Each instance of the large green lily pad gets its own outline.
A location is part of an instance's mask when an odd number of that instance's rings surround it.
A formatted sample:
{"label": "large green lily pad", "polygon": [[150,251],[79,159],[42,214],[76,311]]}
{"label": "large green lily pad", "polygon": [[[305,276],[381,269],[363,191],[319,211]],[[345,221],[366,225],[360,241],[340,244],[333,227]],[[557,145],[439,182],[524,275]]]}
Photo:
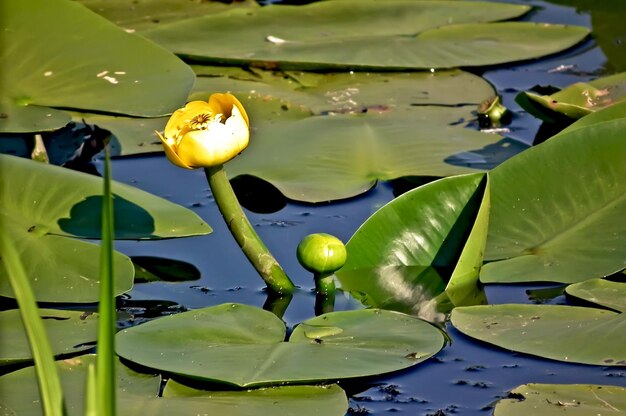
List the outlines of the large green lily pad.
{"label": "large green lily pad", "polygon": [[469,336],[507,349],[561,361],[606,366],[626,366],[626,315],[607,310],[559,305],[526,305],[506,304],[504,305],[489,305],[471,306],[455,308],[451,314],[451,322],[460,331]]}
{"label": "large green lily pad", "polygon": [[[430,321],[442,321],[453,305],[487,303],[484,294],[476,287],[487,232],[488,198],[483,202],[486,178],[484,174],[475,174],[442,179],[405,193],[378,210],[356,231],[347,244],[348,261],[336,274],[343,290],[350,291],[366,305],[415,314]],[[445,293],[447,285],[450,289],[450,300]]]}
{"label": "large green lily pad", "polygon": [[177,22],[144,32],[146,36],[183,57],[218,63],[249,63],[271,67],[297,67],[309,69],[334,68],[421,69],[487,65],[536,58],[571,47],[588,35],[588,29],[580,27],[518,23],[483,23],[516,17],[528,11],[527,6],[498,3],[443,1],[422,1],[418,2],[396,1],[377,2],[373,1],[341,2],[319,2],[303,6],[270,6],[257,9],[237,10]]}
{"label": "large green lily pad", "polygon": [[[345,392],[336,385],[322,386],[292,386],[240,391],[203,391],[190,388],[170,380],[166,384],[162,397],[158,397],[162,378],[154,375],[138,373],[119,363],[116,370],[117,378],[117,398],[118,413],[129,416],[154,415],[222,414],[235,415],[266,415],[269,408],[273,414],[282,416],[311,415],[344,415],[348,407]],[[32,366],[0,377],[0,410],[11,415],[22,416],[42,415],[35,373]],[[95,356],[88,355],[57,362],[60,374],[68,415],[73,416],[83,415],[87,366],[95,363]]]}
{"label": "large green lily pad", "polygon": [[[90,313],[77,311],[46,309],[40,309],[39,313],[43,320],[44,326],[54,355],[58,357],[77,353],[88,350],[94,347],[97,336],[97,315]],[[24,327],[18,310],[14,309],[0,312],[0,334],[0,365],[12,364],[23,362],[32,361],[32,356]]]}
{"label": "large green lily pad", "polygon": [[516,99],[519,104],[528,111],[546,121],[558,120],[561,115],[571,119],[577,119],[622,101],[626,100],[626,73],[621,73],[587,82],[581,82],[573,84],[551,95],[540,95],[530,91],[520,93]]}
{"label": "large green lily pad", "polygon": [[456,126],[448,126],[445,122],[456,115],[462,117],[466,110],[456,108],[443,111],[439,108],[425,107],[412,118],[394,113],[357,115],[348,114],[320,117],[311,117],[290,123],[270,125],[255,133],[247,150],[229,163],[227,170],[231,177],[246,174],[254,175],[271,183],[290,199],[307,202],[320,202],[347,198],[358,195],[368,190],[379,180],[389,180],[405,176],[446,176],[475,172],[492,164],[491,156],[506,148],[506,141],[498,141],[500,137]]}
{"label": "large green lily pad", "polygon": [[[8,233],[19,251],[36,296],[39,301],[58,302],[94,302],[98,300],[100,246],[73,238],[100,238],[100,231],[102,182],[100,178],[66,169],[8,155],[0,155],[0,232]],[[190,210],[135,188],[119,183],[113,183],[115,219],[115,237],[121,239],[154,239],[206,234],[212,229]],[[120,253],[114,253],[115,288],[116,294],[124,293],[132,287],[134,271],[130,259]],[[0,266],[0,295],[13,296],[4,268]]]}
{"label": "large green lily pad", "polygon": [[289,342],[285,342],[285,324],[271,312],[241,304],[225,304],[169,316],[121,331],[117,336],[117,352],[121,357],[141,365],[182,376],[245,387],[284,383],[305,383],[375,375],[406,368],[426,360],[443,347],[444,339],[440,330],[417,318],[395,312],[380,310],[366,310],[328,313],[304,322],[293,331]]}
{"label": "large green lily pad", "polygon": [[78,0],[85,6],[125,29],[133,31],[157,27],[163,24],[193,17],[225,11],[235,7],[245,6],[250,7],[260,7],[255,0],[237,1],[228,4],[218,1],[190,1],[182,2],[178,0],[133,0],[132,4],[126,0]]}
{"label": "large green lily pad", "polygon": [[[244,71],[239,68],[223,67],[195,66],[196,71],[205,75],[198,77],[189,100],[207,100],[210,94],[221,91],[229,91],[238,97],[248,112],[254,134],[262,134],[266,126],[287,123],[318,115],[357,113],[392,113],[399,117],[423,119],[429,119],[435,112],[440,123],[441,131],[431,133],[440,140],[451,139],[444,128],[449,124],[457,124],[461,127],[475,117],[474,111],[481,102],[494,96],[495,92],[492,86],[482,78],[460,70],[408,73],[333,73],[323,74],[296,72],[279,72],[258,70]],[[119,149],[115,154],[123,155],[148,152],[162,151],[162,146],[153,130],[163,130],[167,118],[147,119],[76,113],[75,117],[109,130],[115,134]],[[451,130],[457,133],[463,130]]]}
{"label": "large green lily pad", "polygon": [[481,281],[488,283],[543,281],[571,283],[609,275],[623,269],[626,264],[626,186],[626,147],[624,143],[626,127],[625,118],[595,124],[591,127],[574,129],[559,135],[506,161],[490,172],[492,203],[486,257],[491,262],[482,267]]}
{"label": "large green lily pad", "polygon": [[607,415],[623,413],[626,408],[626,388],[621,386],[578,384],[533,384],[520,385],[511,391],[509,397],[499,400],[496,404],[494,411],[494,416],[526,416],[530,414],[546,416],[559,416],[563,415],[572,416]]}
{"label": "large green lily pad", "polygon": [[0,118],[0,132],[26,132],[58,129],[69,122],[69,115],[47,107],[78,109],[138,116],[156,116],[169,114],[184,103],[194,79],[193,72],[179,59],[151,42],[125,31],[76,2],[67,0],[25,0],[3,2],[0,24],[0,60],[4,63],[0,76],[0,112],[7,116]]}
{"label": "large green lily pad", "polygon": [[626,283],[615,282],[603,279],[592,279],[567,286],[565,290],[568,295],[612,309],[621,312],[626,312]]}

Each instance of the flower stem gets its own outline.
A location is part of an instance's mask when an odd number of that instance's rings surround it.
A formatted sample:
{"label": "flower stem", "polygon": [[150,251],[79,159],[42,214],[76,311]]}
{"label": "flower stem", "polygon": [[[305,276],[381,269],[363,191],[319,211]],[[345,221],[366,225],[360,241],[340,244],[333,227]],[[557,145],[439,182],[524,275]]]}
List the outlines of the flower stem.
{"label": "flower stem", "polygon": [[214,167],[205,168],[205,173],[218,207],[227,225],[235,239],[246,256],[264,280],[269,289],[281,294],[290,294],[295,290],[295,286],[269,251],[258,235],[254,230],[242,209],[231,186],[222,164]]}
{"label": "flower stem", "polygon": [[334,273],[314,273],[315,287],[317,293],[325,294],[334,293],[335,290]]}

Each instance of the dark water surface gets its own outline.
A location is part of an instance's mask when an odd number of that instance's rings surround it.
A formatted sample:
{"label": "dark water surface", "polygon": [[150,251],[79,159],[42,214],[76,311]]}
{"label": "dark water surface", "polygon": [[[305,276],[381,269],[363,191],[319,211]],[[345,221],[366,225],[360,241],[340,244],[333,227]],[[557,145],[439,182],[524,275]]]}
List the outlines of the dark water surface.
{"label": "dark water surface", "polygon": [[[471,339],[447,326],[453,342],[435,357],[412,369],[390,375],[343,386],[351,395],[351,414],[385,414],[398,412],[414,415],[491,415],[491,404],[517,385],[528,383],[578,383],[626,385],[626,369],[568,364],[536,358],[495,348]],[[173,308],[160,307],[155,313],[170,313],[186,308],[198,308],[228,302],[238,302],[262,307],[266,300],[263,283],[231,237],[216,207],[202,171],[187,171],[171,165],[164,156],[145,156],[113,160],[113,179],[130,184],[192,209],[214,228],[214,232],[207,236],[149,242],[116,242],[116,248],[129,256],[156,256],[186,261],[201,271],[201,280],[191,282],[137,284],[127,297],[130,306],[141,300],[162,300],[174,302]],[[314,205],[289,202],[279,211],[267,214],[247,213],[259,234],[299,288],[283,317],[289,327],[314,315],[313,277],[298,264],[295,253],[298,242],[306,235],[315,232],[328,232],[346,242],[363,221],[383,205],[394,198],[394,186],[390,183],[381,183],[364,195],[344,201]],[[482,75],[495,86],[507,106],[515,114],[506,136],[530,145],[540,130],[540,121],[522,111],[514,101],[515,94],[539,84],[562,87],[577,81],[586,81],[604,74],[608,64],[603,52],[592,39],[573,49],[553,57],[519,65],[486,69]],[[528,16],[528,20],[591,26],[590,14],[579,13],[572,7],[550,5],[546,1],[521,2],[541,7]],[[490,303],[530,303],[525,286],[488,286],[487,292]],[[335,310],[361,308],[357,302],[339,292]],[[560,297],[550,302],[564,304],[566,298]]]}

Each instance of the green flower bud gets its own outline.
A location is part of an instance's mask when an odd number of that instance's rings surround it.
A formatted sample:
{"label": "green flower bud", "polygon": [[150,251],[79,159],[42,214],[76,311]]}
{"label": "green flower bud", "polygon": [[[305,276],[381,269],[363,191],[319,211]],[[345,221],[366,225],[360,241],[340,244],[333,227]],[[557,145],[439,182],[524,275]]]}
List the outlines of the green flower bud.
{"label": "green flower bud", "polygon": [[302,239],[297,249],[297,256],[298,260],[303,267],[316,275],[325,275],[332,274],[343,266],[346,262],[347,254],[345,246],[341,240],[331,235],[323,233],[319,233],[309,235]]}

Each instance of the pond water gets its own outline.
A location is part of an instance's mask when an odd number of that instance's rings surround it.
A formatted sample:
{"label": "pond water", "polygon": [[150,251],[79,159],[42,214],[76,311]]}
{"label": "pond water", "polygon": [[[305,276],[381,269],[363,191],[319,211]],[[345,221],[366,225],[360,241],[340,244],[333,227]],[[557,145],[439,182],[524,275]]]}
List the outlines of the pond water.
{"label": "pond water", "polygon": [[[342,385],[350,395],[350,414],[383,414],[399,412],[415,415],[490,415],[492,403],[518,385],[532,382],[609,384],[626,386],[625,369],[568,364],[527,356],[488,346],[465,336],[448,325],[451,344],[425,363],[414,368],[382,377]],[[124,309],[135,315],[134,324],[150,317],[229,302],[238,302],[262,307],[267,299],[262,282],[230,236],[214,202],[202,171],[188,171],[174,167],[163,155],[114,159],[112,166],[114,179],[140,188],[192,209],[214,228],[214,232],[207,236],[148,242],[118,241],[115,248],[130,256],[154,256],[180,260],[194,265],[201,272],[201,279],[192,282],[138,284],[123,298]],[[268,205],[285,205],[276,211],[263,213],[248,211],[249,218],[259,234],[299,288],[283,316],[288,328],[313,316],[315,299],[312,276],[299,265],[296,258],[296,248],[302,237],[315,232],[327,232],[347,241],[365,219],[396,196],[402,187],[402,183],[380,183],[368,193],[348,200],[314,205],[274,200],[271,193],[243,181],[239,194],[251,193],[251,198],[266,201]],[[522,143],[531,144],[541,132],[540,121],[522,111],[514,101],[515,94],[539,84],[562,87],[577,81],[586,81],[602,74],[607,64],[605,55],[592,39],[569,51],[536,62],[486,69],[479,73],[495,86],[507,107],[515,113],[505,135]],[[573,7],[552,5],[541,1],[525,2],[541,8],[528,16],[528,20],[591,26],[591,15],[577,12]],[[526,291],[532,287],[520,286],[487,286],[489,303],[531,303]],[[336,311],[363,307],[351,297],[338,293]],[[552,303],[566,303],[564,296],[548,301]],[[130,318],[121,325],[132,325]]]}

